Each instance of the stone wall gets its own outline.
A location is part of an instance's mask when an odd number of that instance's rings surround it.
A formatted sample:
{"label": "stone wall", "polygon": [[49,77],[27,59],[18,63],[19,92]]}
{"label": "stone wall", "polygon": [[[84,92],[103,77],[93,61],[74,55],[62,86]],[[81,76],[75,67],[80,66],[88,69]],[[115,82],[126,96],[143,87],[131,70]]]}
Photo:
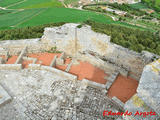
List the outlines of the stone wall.
{"label": "stone wall", "polygon": [[21,70],[22,69],[22,65],[20,64],[0,64],[0,70]]}
{"label": "stone wall", "polygon": [[65,78],[67,78],[73,80],[77,80],[77,76],[71,74],[57,69],[49,66],[43,66],[42,64],[42,66],[38,64],[29,64],[29,69],[36,70],[42,70],[49,71],[56,74],[64,77]]}
{"label": "stone wall", "polygon": [[139,80],[140,77],[144,67],[147,64],[144,58],[141,53],[137,53],[131,50],[129,50],[126,48],[124,48],[118,45],[114,44],[110,44],[110,46],[106,53],[105,57],[103,58],[107,61],[109,61],[109,62],[114,64],[128,71],[129,71],[129,76],[131,76],[138,80]]}
{"label": "stone wall", "polygon": [[8,53],[10,55],[19,55],[24,48],[27,47],[27,52],[30,53],[34,53],[38,52],[43,51],[48,48],[45,47],[45,44],[42,44],[39,38],[35,39],[31,39],[19,40],[14,40],[0,41],[0,49],[3,49],[1,50],[0,51],[0,55]]}
{"label": "stone wall", "polygon": [[[95,65],[99,64],[99,60],[104,61],[106,66],[108,66],[114,71],[116,70],[123,74],[127,76],[128,75],[138,80],[139,80],[142,72],[145,65],[149,63],[156,56],[153,54],[148,52],[137,53],[110,42],[110,36],[92,31],[90,26],[85,25],[80,28],[77,28],[78,24],[73,24],[69,23],[71,24],[66,24],[60,27],[49,28],[45,28],[44,34],[42,38],[22,40],[18,40],[4,41],[0,42],[0,55],[7,55],[5,54],[14,55],[19,55],[24,48],[27,47],[27,53],[34,53],[47,51],[53,48],[59,51],[63,51],[68,55],[73,57],[82,58],[82,54],[80,53],[86,53],[84,52],[90,51],[95,54],[99,57]],[[99,66],[103,68],[105,68],[103,62],[101,62]]]}
{"label": "stone wall", "polygon": [[108,36],[104,34],[97,33],[91,30],[91,27],[86,25],[87,26],[82,26],[81,28],[77,28],[78,24],[66,24],[60,27],[50,28],[45,28],[44,34],[42,38],[42,42],[51,48],[51,46],[56,46],[57,50],[61,51],[65,51],[68,55],[79,57],[80,57],[79,53],[85,53],[86,51],[90,51],[95,54],[102,57],[106,62],[107,63],[112,63],[107,65],[110,65],[114,67],[112,68],[118,68],[118,72],[120,69],[122,73],[127,73],[128,70],[128,75],[138,80],[139,80],[142,72],[145,65],[148,64],[153,57],[149,58],[146,59],[146,55],[145,52],[139,53],[132,51],[110,42],[110,36]]}
{"label": "stone wall", "polygon": [[155,111],[160,115],[160,85],[159,87],[160,81],[160,59],[146,66],[145,67],[141,77],[139,85],[137,91],[138,94],[144,102],[148,105]]}
{"label": "stone wall", "polygon": [[[135,74],[141,73],[143,68],[144,67],[142,61],[143,63],[142,56],[141,58],[140,54],[131,52],[127,49],[123,49],[123,48],[117,45],[110,43],[110,38],[109,36],[92,31],[90,26],[84,26],[81,28],[77,28],[78,24],[66,24],[60,27],[50,28],[46,28],[43,35],[42,40],[43,43],[48,44],[48,46],[56,46],[57,50],[61,51],[65,51],[68,55],[74,56],[72,55],[77,55],[78,52],[82,53],[86,51],[91,51],[101,56],[105,56],[106,60],[109,61],[113,62],[113,64],[115,64],[126,69],[127,70],[131,70],[132,72],[136,72]],[[138,72],[137,70],[138,68]]]}
{"label": "stone wall", "polygon": [[96,33],[90,29],[92,28],[88,26],[85,26],[81,28],[77,28],[78,24],[66,24],[60,27],[50,28],[45,28],[44,34],[42,38],[42,42],[48,44],[48,46],[56,46],[58,50],[63,51],[64,51],[68,54],[72,56],[76,54],[78,52],[82,52],[88,50],[96,52],[100,54],[105,55],[105,54],[107,50],[109,41],[110,41],[110,37],[104,34]]}

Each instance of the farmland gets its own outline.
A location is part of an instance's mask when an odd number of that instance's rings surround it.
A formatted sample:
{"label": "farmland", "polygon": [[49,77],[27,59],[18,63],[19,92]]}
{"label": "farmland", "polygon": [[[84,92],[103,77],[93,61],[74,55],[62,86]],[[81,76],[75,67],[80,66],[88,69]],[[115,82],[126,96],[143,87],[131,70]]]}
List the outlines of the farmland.
{"label": "farmland", "polygon": [[144,30],[144,29],[133,25],[129,25],[125,23],[118,21],[113,21],[112,18],[105,14],[95,12],[91,11],[81,10],[69,8],[65,8],[64,5],[65,4],[70,4],[71,2],[75,2],[78,0],[65,0],[64,3],[64,4],[61,2],[57,0],[9,0],[1,0],[0,3],[0,7],[6,8],[4,9],[0,9],[0,30],[9,29],[13,29],[31,26],[36,26],[45,24],[62,22],[73,23],[82,23],[88,20],[90,20],[101,23],[111,24],[115,24],[128,27],[136,28]]}
{"label": "farmland", "polygon": [[[115,20],[114,23],[120,25],[126,26],[132,28],[137,28],[143,30],[148,30],[154,32],[160,31],[159,25],[160,15],[157,11],[155,11],[147,6],[147,5],[142,3],[130,4],[120,4],[122,5],[115,3],[101,3],[103,4],[97,3],[99,4],[91,4],[83,6],[83,9],[87,10],[94,11],[105,14],[112,17]],[[108,11],[107,8],[108,8],[113,11]],[[117,13],[115,12],[116,10],[117,12]]]}
{"label": "farmland", "polygon": [[[99,14],[94,12],[78,10],[77,9],[65,8],[64,7],[62,3],[57,0],[23,0],[3,0],[1,1],[0,2],[0,7],[3,7],[3,9],[0,9],[0,29],[12,29],[30,26],[34,26],[51,23],[64,22],[68,22],[79,23],[83,22],[87,20],[92,20],[97,22],[106,23],[111,23],[112,21],[113,20],[109,17],[105,15]],[[71,1],[67,1],[65,2],[69,2]]]}

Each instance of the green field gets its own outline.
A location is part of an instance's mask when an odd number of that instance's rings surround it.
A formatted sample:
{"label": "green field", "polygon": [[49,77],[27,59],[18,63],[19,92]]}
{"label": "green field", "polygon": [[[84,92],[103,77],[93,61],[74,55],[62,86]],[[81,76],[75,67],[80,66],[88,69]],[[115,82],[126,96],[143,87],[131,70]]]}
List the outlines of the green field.
{"label": "green field", "polygon": [[6,7],[12,4],[14,4],[21,1],[22,0],[1,0],[0,3],[1,8],[2,7]]}
{"label": "green field", "polygon": [[142,3],[136,3],[134,4],[130,4],[131,7],[135,9],[148,9],[148,6]]}
{"label": "green field", "polygon": [[[138,27],[134,25],[130,25],[123,22],[117,21],[113,21],[111,17],[110,17],[105,14],[90,11],[78,10],[79,9],[64,8],[63,3],[62,3],[58,0],[0,0],[0,7],[3,7],[7,9],[5,10],[0,9],[0,29],[12,29],[25,27],[32,26],[36,26],[51,23],[65,22],[68,23],[82,23],[85,21],[89,20],[101,23],[112,24],[120,25],[122,26],[144,30],[149,30],[151,29],[147,28]],[[78,1],[76,0],[65,0],[64,3],[67,4]],[[142,3],[137,5],[133,6],[142,7]]]}
{"label": "green field", "polygon": [[[93,12],[80,10],[67,8],[64,8],[63,4],[57,0],[1,0],[0,3],[0,7],[3,7],[7,9],[5,10],[0,10],[0,29],[11,29],[25,27],[30,26],[34,26],[51,23],[55,23],[60,22],[79,23],[83,22],[87,20],[92,20],[97,22],[106,23],[111,23],[112,21],[113,20],[109,17],[105,15],[100,14]],[[71,2],[71,0],[66,1],[69,2]]]}
{"label": "green field", "polygon": [[38,8],[42,8],[57,7],[63,7],[62,3],[57,0],[27,0],[19,4],[9,7],[11,9],[27,9]]}
{"label": "green field", "polygon": [[68,22],[79,23],[87,20],[91,20],[103,23],[108,23],[112,21],[113,20],[109,17],[94,13],[95,12],[82,11],[74,9],[64,8],[49,8],[47,9],[43,12],[42,12],[36,16],[27,21],[22,24],[19,25],[19,27],[30,26],[38,25],[43,24],[50,23],[55,22],[53,23],[62,22]]}

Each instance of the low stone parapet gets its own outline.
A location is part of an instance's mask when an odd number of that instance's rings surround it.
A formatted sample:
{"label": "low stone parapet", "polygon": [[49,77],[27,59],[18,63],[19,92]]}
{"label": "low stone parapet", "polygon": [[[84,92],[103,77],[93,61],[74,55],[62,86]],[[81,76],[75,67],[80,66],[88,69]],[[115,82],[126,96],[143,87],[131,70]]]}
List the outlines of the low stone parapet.
{"label": "low stone parapet", "polygon": [[87,85],[90,86],[94,87],[95,88],[104,89],[106,92],[105,88],[105,85],[103,84],[97,83],[92,81],[86,80],[88,79],[83,79],[82,82]]}
{"label": "low stone parapet", "polygon": [[0,70],[21,70],[22,68],[22,64],[0,64]]}
{"label": "low stone parapet", "polygon": [[35,70],[40,70],[41,69],[41,65],[39,64],[29,64],[28,67],[28,69]]}
{"label": "low stone parapet", "polygon": [[77,76],[70,74],[65,72],[52,67],[46,66],[41,66],[41,70],[44,70],[49,71],[64,77],[69,78],[67,79],[77,80]]}

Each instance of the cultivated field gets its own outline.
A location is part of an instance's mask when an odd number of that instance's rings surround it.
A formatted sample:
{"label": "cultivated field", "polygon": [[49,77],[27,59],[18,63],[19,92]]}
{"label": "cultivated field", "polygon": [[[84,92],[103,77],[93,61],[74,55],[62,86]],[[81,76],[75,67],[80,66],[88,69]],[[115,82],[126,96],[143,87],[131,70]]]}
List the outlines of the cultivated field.
{"label": "cultivated field", "polygon": [[92,20],[97,22],[106,23],[111,23],[109,22],[113,20],[111,18],[105,15],[100,14],[93,12],[78,10],[76,9],[64,8],[63,3],[57,0],[1,0],[0,3],[0,7],[2,7],[2,9],[0,9],[0,29],[10,29],[23,27],[40,25],[49,23],[64,22],[71,22],[76,23],[83,22],[87,20]]}

